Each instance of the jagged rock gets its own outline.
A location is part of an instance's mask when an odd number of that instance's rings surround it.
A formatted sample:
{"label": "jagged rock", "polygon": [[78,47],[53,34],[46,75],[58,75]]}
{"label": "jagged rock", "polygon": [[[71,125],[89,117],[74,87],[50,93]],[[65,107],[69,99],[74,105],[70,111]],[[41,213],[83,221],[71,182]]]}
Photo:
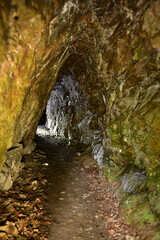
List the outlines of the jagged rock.
{"label": "jagged rock", "polygon": [[1,176],[0,174],[1,179],[0,184],[0,189],[4,190],[8,190],[12,185],[14,180],[15,180],[18,175],[20,170],[22,169],[23,165],[21,162],[21,160],[23,153],[23,148],[22,144],[19,144],[9,149],[6,155],[7,158],[2,170],[1,171]]}
{"label": "jagged rock", "polygon": [[134,172],[132,173],[124,174],[121,181],[121,190],[126,193],[128,193],[135,192],[139,190],[139,191],[141,190],[141,186],[144,185],[145,185],[146,181],[146,177],[144,172]]}
{"label": "jagged rock", "polygon": [[[98,157],[104,155],[108,177],[123,175],[138,168],[140,172],[145,170],[148,193],[148,197],[152,211],[159,215],[160,170],[159,166],[160,158],[160,112],[159,108],[160,100],[159,94],[160,86],[159,77],[160,58],[159,47],[159,26],[160,4],[158,0],[152,1],[111,1],[101,1],[97,0],[83,1],[38,1],[0,0],[0,38],[1,42],[0,51],[0,123],[1,127],[0,136],[0,189],[4,190],[9,189],[22,166],[20,162],[23,155],[32,150],[31,143],[35,135],[39,120],[47,103],[49,96],[55,85],[56,81],[68,75],[68,71],[72,72],[79,84],[83,89],[88,106],[88,113],[78,125],[83,133],[80,140],[97,143],[92,153],[97,155],[97,160],[102,166],[102,158]],[[95,131],[93,139],[89,139],[92,131]],[[88,123],[91,132],[85,128]],[[113,150],[108,155],[107,149]],[[84,110],[79,115],[83,117]],[[75,116],[75,122],[80,118]],[[74,136],[74,129],[70,128]]]}

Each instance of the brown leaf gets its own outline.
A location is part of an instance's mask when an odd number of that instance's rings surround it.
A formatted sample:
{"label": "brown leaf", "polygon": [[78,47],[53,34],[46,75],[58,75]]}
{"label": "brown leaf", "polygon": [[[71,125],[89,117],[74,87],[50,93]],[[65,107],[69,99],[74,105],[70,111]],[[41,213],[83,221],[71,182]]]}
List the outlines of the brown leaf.
{"label": "brown leaf", "polygon": [[7,234],[4,232],[0,232],[0,240],[8,240]]}
{"label": "brown leaf", "polygon": [[115,233],[115,231],[113,230],[108,230],[108,232],[110,235],[114,235]]}
{"label": "brown leaf", "polygon": [[6,207],[6,208],[9,213],[15,213],[16,211],[16,210],[13,205],[13,203],[9,205]]}
{"label": "brown leaf", "polygon": [[19,235],[18,234],[18,231],[16,225],[15,227],[15,223],[7,221],[7,223],[6,223],[8,228],[8,232],[6,232],[15,236]]}
{"label": "brown leaf", "polygon": [[3,232],[7,232],[8,228],[5,224],[4,226],[0,226],[0,231]]}
{"label": "brown leaf", "polygon": [[19,231],[20,231],[24,229],[24,227],[28,225],[28,222],[24,219],[18,219],[17,224],[16,223],[18,230]]}
{"label": "brown leaf", "polygon": [[5,233],[10,234],[16,236],[18,235],[18,231],[16,225],[15,227],[15,223],[11,222],[9,222],[7,221],[6,225],[2,226],[0,226],[0,231],[5,232]]}

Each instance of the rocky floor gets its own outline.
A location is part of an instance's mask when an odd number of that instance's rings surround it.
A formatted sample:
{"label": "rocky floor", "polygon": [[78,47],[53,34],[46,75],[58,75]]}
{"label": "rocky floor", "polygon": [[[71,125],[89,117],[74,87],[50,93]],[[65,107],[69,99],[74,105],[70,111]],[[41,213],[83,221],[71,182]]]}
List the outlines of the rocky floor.
{"label": "rocky floor", "polygon": [[59,143],[49,140],[39,139],[37,142],[38,146],[32,154],[24,157],[25,167],[16,181],[14,185],[9,191],[0,193],[0,201],[1,205],[0,212],[0,240],[12,239],[21,240],[29,239],[34,240],[89,240],[93,239],[98,240],[134,240],[139,238],[129,225],[124,222],[123,218],[119,215],[118,208],[119,204],[111,193],[111,190],[114,186],[108,184],[102,174],[98,169],[96,163],[90,155],[89,150],[79,145],[78,149]]}

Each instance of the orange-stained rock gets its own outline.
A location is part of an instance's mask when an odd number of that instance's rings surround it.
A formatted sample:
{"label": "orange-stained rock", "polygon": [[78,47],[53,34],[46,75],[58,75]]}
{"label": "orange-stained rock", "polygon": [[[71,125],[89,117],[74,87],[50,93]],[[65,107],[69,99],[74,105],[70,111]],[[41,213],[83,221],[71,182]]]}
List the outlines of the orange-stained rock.
{"label": "orange-stained rock", "polygon": [[[160,143],[159,125],[160,117],[160,75],[159,71],[160,65],[160,39],[159,35],[160,29],[159,21],[160,11],[160,4],[158,0],[152,1],[103,1],[94,0],[86,1],[39,1],[1,0],[0,11],[0,106],[0,189],[4,190],[10,188],[22,166],[20,162],[23,154],[31,152],[34,147],[32,143],[39,120],[52,90],[58,77],[68,69],[72,70],[86,94],[90,112],[94,114],[93,120],[90,124],[91,129],[101,129],[104,137],[105,162],[110,164],[114,173],[121,175],[133,171],[146,171],[147,186],[151,208],[156,214],[160,214],[159,202],[160,198],[160,191],[159,187]],[[107,164],[107,168],[110,174],[110,168]]]}

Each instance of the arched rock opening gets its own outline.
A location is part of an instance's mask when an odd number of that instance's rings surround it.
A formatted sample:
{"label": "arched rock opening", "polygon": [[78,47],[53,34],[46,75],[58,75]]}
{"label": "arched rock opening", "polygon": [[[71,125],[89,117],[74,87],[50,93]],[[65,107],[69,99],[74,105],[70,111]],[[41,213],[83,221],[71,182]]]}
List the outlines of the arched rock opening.
{"label": "arched rock opening", "polygon": [[[1,76],[0,87],[0,122],[1,126],[0,137],[0,189],[4,190],[11,187],[21,168],[21,157],[33,149],[32,143],[40,117],[45,108],[47,101],[59,74],[62,70],[71,68],[78,82],[85,88],[89,111],[95,116],[91,123],[93,130],[98,128],[103,132],[104,140],[107,177],[112,180],[112,176],[119,179],[121,188],[126,194],[131,190],[130,202],[135,204],[135,211],[138,217],[139,206],[144,200],[146,204],[143,209],[147,208],[149,213],[153,212],[160,217],[160,209],[159,205],[160,193],[159,185],[160,179],[160,130],[159,126],[160,118],[159,106],[160,102],[159,92],[160,86],[159,82],[160,54],[159,26],[160,4],[158,0],[152,1],[132,1],[128,0],[122,1],[115,0],[101,1],[97,0],[85,1],[37,1],[1,0],[0,7],[0,39],[2,43],[0,47],[0,72]],[[123,184],[129,178],[133,179],[136,175],[136,185],[132,188],[125,188]],[[142,172],[146,180],[139,186]],[[141,195],[133,193],[140,191]]]}
{"label": "arched rock opening", "polygon": [[[94,80],[96,76],[96,70],[94,78],[92,77],[93,73],[92,70],[94,61],[91,61],[91,56],[85,56],[85,60],[83,57],[84,52],[81,52],[81,55],[77,55],[71,54],[64,63],[62,67],[60,68],[56,83],[51,93],[48,101],[46,107],[46,121],[44,125],[38,126],[37,134],[41,136],[49,136],[64,139],[68,141],[79,141],[87,145],[91,145],[92,149],[92,153],[97,162],[99,166],[102,166],[103,158],[104,154],[103,143],[103,135],[101,127],[99,123],[99,118],[102,117],[99,113],[103,107],[105,109],[105,97],[102,95],[100,96],[102,103],[100,108],[94,109],[93,105],[98,104],[99,98],[99,90],[92,87]],[[94,99],[95,103],[93,103],[93,94],[98,97]]]}

